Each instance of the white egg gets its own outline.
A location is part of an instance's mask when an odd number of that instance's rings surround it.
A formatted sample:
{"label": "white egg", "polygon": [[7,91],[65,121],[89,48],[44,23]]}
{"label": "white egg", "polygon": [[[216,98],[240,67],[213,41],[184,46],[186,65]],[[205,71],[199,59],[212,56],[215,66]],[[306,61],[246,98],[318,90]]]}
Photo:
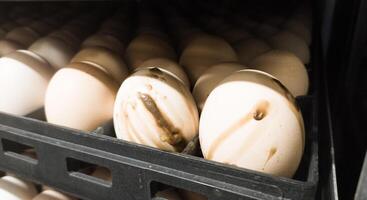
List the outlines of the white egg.
{"label": "white egg", "polygon": [[193,98],[189,90],[178,80],[174,77],[158,68],[152,68],[150,69],[143,69],[136,72],[124,81],[119,89],[114,108],[114,125],[117,138],[142,144],[168,151],[182,151],[188,141],[190,141],[197,135],[198,123],[198,112]]}
{"label": "white egg", "polygon": [[246,68],[246,67],[240,64],[236,63],[231,63],[226,62],[222,63],[216,64],[207,69],[200,77],[197,81],[193,89],[192,93],[199,109],[199,111],[201,111],[204,105],[206,100],[210,93],[221,81],[232,73],[239,70]]}
{"label": "white egg", "polygon": [[35,42],[29,47],[29,50],[39,55],[45,59],[53,68],[58,69],[59,69],[67,65],[76,51],[75,50],[72,46],[57,38],[53,37],[44,37],[40,39],[39,39]]}
{"label": "white egg", "polygon": [[5,37],[6,39],[15,41],[16,42],[26,47],[27,47],[40,37],[40,35],[36,32],[30,28],[26,26],[22,26],[24,27],[19,27],[14,29],[7,33],[7,34]]}
{"label": "white egg", "polygon": [[270,75],[260,71],[254,70],[242,70],[234,73],[225,79],[212,91],[207,100],[201,114],[199,132],[200,145],[204,156],[207,159],[279,176],[292,177],[297,169],[302,157],[305,142],[303,119],[293,97],[277,79]]}
{"label": "white egg", "polygon": [[185,72],[180,65],[176,62],[172,60],[165,58],[155,58],[147,60],[140,65],[139,66],[136,70],[136,71],[144,68],[148,68],[155,67],[165,70],[170,73],[178,79],[185,85],[188,87],[186,88],[190,88],[190,83],[188,78]]}
{"label": "white egg", "polygon": [[296,35],[288,31],[281,31],[268,39],[269,42],[275,50],[276,49],[283,50],[291,52],[295,54],[304,64],[308,64],[310,60],[310,52],[308,46],[304,40]]}
{"label": "white egg", "polygon": [[185,68],[192,82],[195,83],[196,81],[208,67],[221,62],[233,62],[238,61],[237,55],[230,45],[223,39],[219,37],[208,35],[201,35],[192,40],[183,51],[181,55],[179,63]]}
{"label": "white egg", "polygon": [[[156,193],[155,197],[161,197],[166,199],[167,200],[182,200],[182,199],[176,191],[172,189],[165,189],[167,190],[160,191]],[[184,199],[187,200],[191,200],[189,199]]]}
{"label": "white egg", "polygon": [[166,42],[158,37],[151,35],[147,34],[143,34],[136,37],[131,41],[126,50],[125,57],[126,61],[131,68],[136,68],[143,62],[149,59],[154,58],[160,57],[167,58],[175,60],[176,58],[175,52],[173,48]]}
{"label": "white egg", "polygon": [[103,34],[99,33],[101,34],[96,34],[89,37],[82,43],[82,46],[83,48],[88,47],[94,47],[94,46],[107,48],[117,53],[122,54],[123,53],[125,48],[123,43],[120,40],[113,36],[109,34]]}
{"label": "white egg", "polygon": [[76,200],[76,198],[70,197],[70,196],[54,190],[45,190],[32,199],[33,200]]}
{"label": "white egg", "polygon": [[252,60],[256,57],[272,49],[271,48],[265,41],[264,41],[260,39],[252,38],[246,40],[242,40],[233,45],[237,53],[240,63],[245,65],[249,64],[251,60]]}
{"label": "white egg", "polygon": [[93,130],[103,123],[112,118],[113,106],[118,87],[118,83],[102,70],[94,66],[84,63],[72,63],[67,66],[59,70],[51,79],[47,89],[45,100],[45,113],[48,122],[77,129],[89,131]]}
{"label": "white egg", "polygon": [[23,50],[19,50],[0,58],[0,90],[3,94],[0,100],[0,111],[6,112],[18,115],[25,115],[43,106],[45,92],[49,81],[53,75],[54,71],[44,59],[30,51]]}
{"label": "white egg", "polygon": [[308,91],[309,84],[309,80],[308,73],[305,67],[299,58],[298,58],[293,54],[289,52],[285,51],[277,50],[272,50],[255,58],[250,64],[250,66],[258,70],[260,70],[270,74],[274,76],[295,96],[306,95]]}
{"label": "white egg", "polygon": [[129,73],[126,65],[121,56],[115,52],[106,48],[100,47],[98,47],[94,46],[96,47],[91,47],[85,48],[81,50],[72,58],[71,63],[78,62],[92,63],[99,66],[103,68],[106,73],[107,73],[119,84],[127,77]]}
{"label": "white egg", "polygon": [[24,49],[27,48],[23,45],[17,42],[10,40],[6,39],[2,39],[1,41],[0,39],[0,57],[2,57],[17,50],[22,49]]}
{"label": "white egg", "polygon": [[5,200],[32,200],[34,196],[38,195],[37,194],[37,191],[35,186],[31,183],[12,176],[5,176],[0,179],[0,199]]}

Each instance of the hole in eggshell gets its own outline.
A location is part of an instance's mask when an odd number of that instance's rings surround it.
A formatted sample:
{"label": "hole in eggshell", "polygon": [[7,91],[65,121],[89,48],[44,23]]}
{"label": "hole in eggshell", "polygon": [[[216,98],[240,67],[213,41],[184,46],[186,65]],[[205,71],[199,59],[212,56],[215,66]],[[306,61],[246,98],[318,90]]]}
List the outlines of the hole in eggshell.
{"label": "hole in eggshell", "polygon": [[268,109],[269,105],[269,102],[265,100],[261,101],[255,106],[255,111],[253,117],[254,119],[258,121],[263,119],[267,114]]}

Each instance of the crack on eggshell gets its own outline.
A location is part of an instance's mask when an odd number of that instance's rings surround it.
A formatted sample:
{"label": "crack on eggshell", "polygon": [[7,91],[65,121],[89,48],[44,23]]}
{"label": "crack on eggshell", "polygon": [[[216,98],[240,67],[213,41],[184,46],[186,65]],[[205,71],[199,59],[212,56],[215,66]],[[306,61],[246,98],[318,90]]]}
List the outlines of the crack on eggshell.
{"label": "crack on eggshell", "polygon": [[267,159],[265,162],[263,169],[264,171],[265,169],[265,168],[270,159],[276,154],[277,150],[277,148],[276,147],[272,147],[269,152]]}

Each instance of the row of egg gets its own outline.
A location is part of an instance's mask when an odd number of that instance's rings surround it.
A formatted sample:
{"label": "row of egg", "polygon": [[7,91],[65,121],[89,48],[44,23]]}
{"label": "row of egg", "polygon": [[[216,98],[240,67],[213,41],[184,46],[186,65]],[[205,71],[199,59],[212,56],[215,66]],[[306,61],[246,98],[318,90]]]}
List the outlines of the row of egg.
{"label": "row of egg", "polygon": [[[29,181],[22,179],[11,174],[7,174],[0,178],[0,198],[6,200],[77,200],[77,198],[71,196],[63,193],[52,188],[47,186],[42,186],[41,192],[37,189],[36,185]],[[104,168],[98,167],[91,172],[90,175],[100,179],[106,180],[107,181],[111,181],[112,179],[110,172]]]}
{"label": "row of egg", "polygon": [[[253,70],[237,71],[246,67],[238,63],[238,57],[231,45],[222,38],[201,32],[185,42],[179,60],[179,65],[176,61],[178,57],[165,33],[155,28],[154,22],[145,22],[151,26],[140,27],[140,32],[128,45],[124,54],[128,66],[136,71],[127,78],[127,69],[121,57],[122,53],[110,48],[111,43],[103,48],[95,44],[79,51],[70,61],[66,59],[60,70],[51,78],[52,73],[47,73],[47,78],[39,76],[41,69],[51,69],[38,55],[29,51],[17,51],[15,56],[8,55],[0,59],[0,69],[6,69],[0,83],[0,88],[10,88],[9,79],[19,63],[23,63],[19,68],[30,70],[32,75],[27,74],[19,81],[23,87],[9,89],[8,94],[12,92],[18,95],[22,91],[26,96],[16,97],[8,95],[9,102],[15,107],[28,104],[37,96],[37,101],[33,108],[41,107],[44,102],[46,117],[49,122],[84,130],[92,130],[105,121],[113,117],[116,134],[118,138],[147,145],[169,151],[180,151],[199,133],[201,147],[205,158],[277,175],[291,177],[294,173],[300,161],[304,146],[304,134],[302,117],[294,101],[293,95],[275,78],[268,74]],[[263,70],[270,73],[267,68],[274,70],[273,75],[289,88],[293,86],[308,87],[298,75],[308,76],[302,63],[293,53],[280,50],[273,50],[254,58],[260,62],[259,66],[266,65]],[[194,91],[197,103],[190,91],[190,84],[195,84]],[[31,55],[33,61],[17,61]],[[199,114],[196,104],[202,109],[199,125]],[[24,114],[31,109],[24,109],[16,114]],[[281,77],[288,79],[293,78],[288,85]],[[30,77],[37,77],[28,82],[23,81]],[[14,74],[22,74],[16,70]],[[35,76],[34,71],[39,72]],[[117,30],[123,32],[127,30]]]}

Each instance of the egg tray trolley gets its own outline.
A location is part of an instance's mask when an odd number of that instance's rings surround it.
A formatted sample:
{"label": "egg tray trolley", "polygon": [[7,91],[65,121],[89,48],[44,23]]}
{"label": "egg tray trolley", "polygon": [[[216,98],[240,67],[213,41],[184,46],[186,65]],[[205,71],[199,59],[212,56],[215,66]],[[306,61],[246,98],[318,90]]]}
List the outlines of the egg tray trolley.
{"label": "egg tray trolley", "polygon": [[[211,200],[268,199],[295,199],[299,200],[315,198],[319,179],[318,156],[318,74],[316,68],[318,60],[318,42],[314,42],[311,75],[313,82],[311,95],[297,98],[305,122],[306,138],[305,151],[300,166],[293,179],[278,177],[211,161],[184,153],[171,153],[141,145],[130,143],[111,137],[114,133],[112,122],[106,124],[89,133],[50,124],[44,121],[43,109],[26,117],[14,116],[0,112],[0,171],[8,172],[36,183],[47,185],[73,195],[82,199],[97,200],[143,200],[152,199],[154,194],[164,185],[191,191],[202,194]],[[107,167],[112,173],[112,183],[83,173],[84,168],[91,165]],[[35,150],[37,157],[33,159],[20,153],[30,148]]]}

